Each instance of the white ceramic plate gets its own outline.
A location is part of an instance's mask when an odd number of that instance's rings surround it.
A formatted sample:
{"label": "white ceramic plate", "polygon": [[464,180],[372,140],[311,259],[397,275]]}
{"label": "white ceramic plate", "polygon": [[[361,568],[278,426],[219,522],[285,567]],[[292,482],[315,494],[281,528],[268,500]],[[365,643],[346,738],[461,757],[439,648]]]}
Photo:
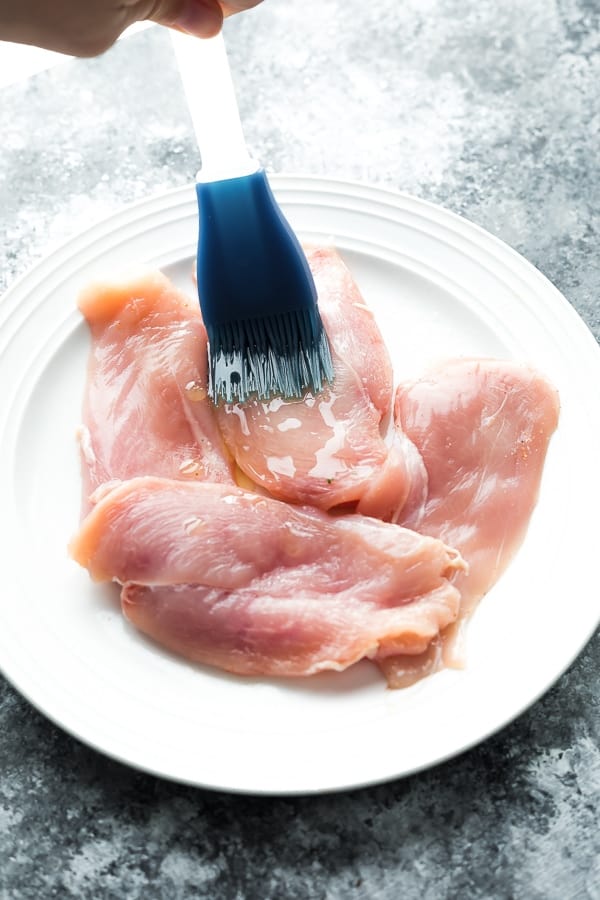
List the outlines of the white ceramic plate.
{"label": "white ceramic plate", "polygon": [[558,387],[562,402],[561,422],[549,452],[539,501],[525,543],[507,573],[481,604],[468,629],[465,671],[443,671],[404,691],[388,691],[376,669],[365,662],[346,672],[293,681],[245,680],[188,664],[151,644],[122,620],[114,589],[91,584],[85,571],[68,559],[66,548],[79,517],[80,479],[75,433],[79,419],[89,343],[86,327],[75,307],[77,292],[88,282],[140,263],[162,267],[181,287],[194,291],[191,278],[196,230],[194,187],[180,189],[131,208],[94,227],[47,258],[5,295],[0,303],[0,548],[3,582],[0,604],[0,664],[8,679],[45,715],[90,745],[132,766],[194,785],[257,793],[301,793],[353,787],[402,776],[453,756],[495,732],[538,698],[575,658],[598,624],[596,511],[600,508],[600,483],[594,476],[600,442],[600,350],[575,311],[541,274],[509,248],[467,221],[417,199],[355,184],[308,178],[280,177],[271,180],[283,209],[302,239],[334,241],[349,264],[382,327],[400,377],[416,373],[440,356],[471,354],[512,358],[538,365]]}

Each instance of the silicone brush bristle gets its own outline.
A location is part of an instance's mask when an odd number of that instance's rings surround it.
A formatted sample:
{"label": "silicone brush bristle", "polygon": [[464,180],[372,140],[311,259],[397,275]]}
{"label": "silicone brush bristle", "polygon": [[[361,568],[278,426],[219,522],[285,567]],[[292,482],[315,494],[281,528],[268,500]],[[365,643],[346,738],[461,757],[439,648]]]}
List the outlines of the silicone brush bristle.
{"label": "silicone brush bristle", "polygon": [[333,365],[327,336],[318,311],[316,287],[302,248],[275,200],[263,169],[249,175],[215,182],[198,183],[196,187],[199,207],[199,235],[197,265],[197,280],[200,304],[209,340],[209,392],[214,403],[244,403],[253,398],[265,401],[275,397],[300,400],[307,392],[318,394],[333,378]]}
{"label": "silicone brush bristle", "polygon": [[252,398],[265,401],[275,397],[291,400],[301,399],[307,392],[316,394],[322,391],[325,384],[333,382],[333,365],[328,340],[316,307],[307,309],[260,318],[233,322],[221,326],[208,328],[209,342],[209,392],[214,402],[243,403]]}

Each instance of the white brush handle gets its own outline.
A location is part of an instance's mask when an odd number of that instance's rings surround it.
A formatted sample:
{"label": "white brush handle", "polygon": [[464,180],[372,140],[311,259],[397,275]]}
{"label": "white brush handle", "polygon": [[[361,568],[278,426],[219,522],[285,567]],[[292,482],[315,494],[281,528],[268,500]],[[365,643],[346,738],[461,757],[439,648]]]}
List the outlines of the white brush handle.
{"label": "white brush handle", "polygon": [[172,30],[172,41],[202,160],[202,167],[196,178],[201,182],[209,182],[248,175],[258,170],[259,164],[248,155],[244,138],[233,84],[222,34],[206,40]]}

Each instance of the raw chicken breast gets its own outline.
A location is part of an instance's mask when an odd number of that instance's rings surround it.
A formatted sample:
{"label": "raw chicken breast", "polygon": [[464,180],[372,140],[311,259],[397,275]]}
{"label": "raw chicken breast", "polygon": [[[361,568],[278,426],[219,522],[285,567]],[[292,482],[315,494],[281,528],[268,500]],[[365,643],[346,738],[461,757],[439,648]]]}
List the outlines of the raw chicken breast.
{"label": "raw chicken breast", "polygon": [[[488,360],[457,360],[438,367],[396,392],[392,436],[382,437],[391,406],[392,372],[383,340],[346,267],[334,250],[314,249],[308,253],[334,355],[337,380],[329,391],[299,403],[272,402],[214,409],[206,396],[207,340],[198,309],[157,272],[122,285],[95,286],[83,294],[79,304],[91,327],[92,346],[81,436],[86,517],[70,549],[95,580],[119,580],[123,613],[140,630],[183,657],[241,674],[293,676],[346,667],[365,657],[378,663],[392,688],[402,686],[457,660],[454,648],[459,626],[507,566],[523,538],[536,501],[549,440],[558,423],[557,393],[538,372],[517,363]],[[253,490],[242,490],[234,484],[233,463],[219,430],[219,423],[229,446]],[[322,510],[351,504],[356,512],[334,516]]]}
{"label": "raw chicken breast", "polygon": [[398,526],[357,515],[335,517],[313,509],[296,507],[246,491],[213,483],[186,483],[150,477],[134,479],[114,488],[100,500],[85,519],[71,547],[73,556],[97,580],[114,578],[123,583],[122,606],[127,619],[159,643],[189,659],[241,674],[303,676],[327,669],[341,670],[362,658],[381,659],[393,653],[422,653],[441,630],[455,619],[459,608],[459,593],[447,580],[465,565],[459,555],[441,542]]}
{"label": "raw chicken breast", "polygon": [[382,419],[390,412],[392,397],[392,372],[390,360],[379,330],[348,269],[333,248],[307,249],[307,258],[316,283],[321,316],[331,344],[335,370],[334,385],[317,397],[308,396],[301,402],[276,399],[268,403],[255,401],[245,405],[221,405],[216,413],[226,442],[242,471],[254,482],[276,497],[298,503],[308,503],[322,509],[365,500],[360,512],[386,519],[406,496],[410,487],[410,468],[404,453],[387,445],[381,434]]}
{"label": "raw chicken breast", "polygon": [[90,326],[92,341],[84,406],[84,422],[80,436],[83,459],[84,511],[97,487],[117,480],[152,474],[184,479],[207,479],[233,484],[232,463],[223,443],[206,390],[207,372],[207,338],[197,304],[192,304],[160,272],[143,275],[125,283],[107,283],[92,286],[80,295],[79,306]]}
{"label": "raw chicken breast", "polygon": [[[395,416],[397,424],[421,454],[428,478],[425,496],[408,502],[399,515],[403,525],[439,539],[456,548],[468,563],[468,569],[456,573],[452,580],[461,593],[460,622],[464,622],[482,596],[491,588],[505,570],[522,541],[536,503],[549,441],[558,424],[559,404],[557,392],[540,373],[524,365],[506,361],[466,359],[447,362],[411,384],[399,386],[395,402]],[[448,650],[456,634],[452,628],[443,639],[430,647],[422,660],[388,660],[383,668],[391,684],[403,683],[432,669],[453,660]]]}

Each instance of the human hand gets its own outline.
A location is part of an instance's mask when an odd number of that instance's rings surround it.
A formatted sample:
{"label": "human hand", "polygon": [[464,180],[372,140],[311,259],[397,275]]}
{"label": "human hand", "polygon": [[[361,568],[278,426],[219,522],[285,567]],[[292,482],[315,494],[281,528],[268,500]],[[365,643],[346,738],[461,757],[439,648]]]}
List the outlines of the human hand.
{"label": "human hand", "polygon": [[76,56],[95,56],[109,48],[127,27],[137,21],[150,20],[159,24],[180,29],[200,37],[209,37],[219,33],[224,17],[256,6],[261,0],[170,0],[53,0],[0,0],[0,40],[29,44]]}

